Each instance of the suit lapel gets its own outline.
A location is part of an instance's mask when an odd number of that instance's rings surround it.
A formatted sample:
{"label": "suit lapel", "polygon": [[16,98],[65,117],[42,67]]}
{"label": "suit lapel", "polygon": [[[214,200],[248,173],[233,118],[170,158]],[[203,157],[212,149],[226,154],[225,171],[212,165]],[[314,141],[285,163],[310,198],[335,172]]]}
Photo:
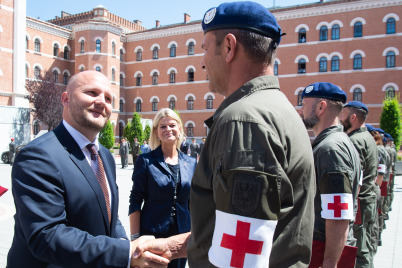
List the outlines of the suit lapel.
{"label": "suit lapel", "polygon": [[[110,235],[110,229],[105,200],[101,187],[92,169],[80,148],[73,138],[66,129],[62,123],[54,130],[54,132],[59,141],[70,154],[70,159],[73,161],[93,190],[97,198],[97,202],[103,216],[104,221],[107,231],[108,235]],[[108,173],[105,174],[109,177]],[[101,157],[103,162],[102,155]]]}

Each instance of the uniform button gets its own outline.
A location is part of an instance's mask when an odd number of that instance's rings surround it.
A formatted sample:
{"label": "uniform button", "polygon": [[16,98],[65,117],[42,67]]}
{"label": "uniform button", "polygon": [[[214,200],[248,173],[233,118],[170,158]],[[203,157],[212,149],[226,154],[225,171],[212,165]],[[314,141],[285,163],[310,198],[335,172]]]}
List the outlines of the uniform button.
{"label": "uniform button", "polygon": [[175,199],[178,197],[174,196],[174,200]]}

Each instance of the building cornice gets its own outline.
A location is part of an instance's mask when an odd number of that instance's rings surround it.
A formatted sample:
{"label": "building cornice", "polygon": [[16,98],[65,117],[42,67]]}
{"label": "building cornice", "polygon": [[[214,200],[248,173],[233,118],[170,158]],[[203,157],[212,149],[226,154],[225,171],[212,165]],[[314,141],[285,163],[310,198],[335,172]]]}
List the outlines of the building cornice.
{"label": "building cornice", "polygon": [[127,35],[126,40],[128,42],[144,40],[151,39],[166,37],[171,36],[181,35],[194,33],[203,31],[202,30],[201,23],[198,23],[194,24],[175,27],[167,28],[169,27],[163,27],[160,29],[152,30],[150,31],[138,32],[131,34]]}
{"label": "building cornice", "polygon": [[301,8],[300,7],[289,10],[284,11],[280,11],[271,10],[278,21],[296,19],[317,16],[332,14],[371,9],[389,7],[395,6],[402,5],[402,0],[364,0],[353,2],[343,1],[338,3],[336,2],[329,2],[326,5],[325,3],[321,6],[314,5],[313,7],[309,7]]}
{"label": "building cornice", "polygon": [[105,31],[113,33],[119,36],[123,33],[123,29],[117,26],[111,24],[107,22],[92,21],[88,21],[88,22],[76,24],[72,26],[72,30],[74,33],[84,31],[94,31],[92,30],[99,31]]}
{"label": "building cornice", "polygon": [[50,23],[45,22],[33,19],[27,16],[26,21],[26,26],[29,28],[34,29],[39,31],[57,36],[68,39],[71,39],[71,32],[70,30],[59,27]]}

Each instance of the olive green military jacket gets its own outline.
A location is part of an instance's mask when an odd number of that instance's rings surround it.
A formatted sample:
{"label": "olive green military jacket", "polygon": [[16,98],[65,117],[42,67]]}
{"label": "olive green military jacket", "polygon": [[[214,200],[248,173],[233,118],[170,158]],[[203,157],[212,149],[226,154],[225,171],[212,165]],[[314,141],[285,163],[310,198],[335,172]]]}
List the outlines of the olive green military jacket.
{"label": "olive green military jacket", "polygon": [[377,176],[378,164],[378,154],[377,147],[375,141],[369,132],[368,132],[366,127],[362,127],[353,131],[348,134],[357,151],[360,158],[360,162],[362,167],[363,175],[363,181],[358,197],[361,202],[370,203],[376,203],[375,184],[375,180]]}
{"label": "olive green military jacket", "polygon": [[312,145],[313,149],[316,177],[317,191],[315,197],[315,209],[314,240],[325,241],[326,228],[325,223],[326,219],[335,220],[349,220],[349,231],[347,245],[351,246],[355,246],[355,240],[353,236],[353,230],[354,218],[357,211],[357,195],[358,185],[361,174],[361,167],[358,154],[354,146],[349,138],[343,131],[343,127],[341,125],[329,127],[321,132],[315,139]]}
{"label": "olive green military jacket", "polygon": [[379,161],[378,172],[379,175],[384,175],[383,181],[388,181],[386,175],[388,170],[390,159],[390,157],[388,153],[383,145],[377,145]]}
{"label": "olive green military jacket", "polygon": [[205,122],[210,130],[193,177],[190,197],[191,227],[192,232],[188,246],[188,261],[190,267],[269,267],[307,267],[310,260],[314,217],[313,204],[315,190],[314,169],[312,151],[307,132],[299,116],[284,94],[279,91],[279,84],[276,76],[263,76],[251,80],[224,100],[213,116]]}

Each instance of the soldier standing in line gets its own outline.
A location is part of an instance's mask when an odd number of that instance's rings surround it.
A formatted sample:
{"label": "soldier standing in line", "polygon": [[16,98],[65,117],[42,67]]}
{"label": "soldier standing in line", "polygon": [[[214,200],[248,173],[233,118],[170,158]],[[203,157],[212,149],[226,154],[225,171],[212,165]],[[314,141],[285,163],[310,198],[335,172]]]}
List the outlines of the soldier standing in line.
{"label": "soldier standing in line", "polygon": [[394,143],[394,140],[390,134],[386,133],[386,135],[385,135],[388,141],[388,146],[390,147],[389,152],[390,150],[391,162],[391,166],[392,164],[391,171],[388,196],[389,211],[393,210],[392,209],[392,204],[394,193],[394,179],[396,175],[396,170],[397,154]]}
{"label": "soldier standing in line", "polygon": [[139,142],[138,141],[137,136],[136,138],[135,136],[134,141],[132,145],[132,151],[133,161],[133,165],[135,165],[138,155],[139,156],[141,148],[139,147],[141,146]]}
{"label": "soldier standing in line", "polygon": [[[354,146],[339,124],[338,117],[346,100],[346,93],[337,86],[330,83],[320,82],[307,86],[302,93],[302,107],[299,112],[307,129],[312,129],[316,137],[312,144],[316,176],[315,217],[312,257],[309,267],[347,267],[354,266],[357,248],[355,248],[356,240],[353,236],[353,227],[355,214],[357,210],[357,199],[358,185],[361,174],[361,167],[358,154]],[[350,253],[349,258],[340,258],[343,252]]]}
{"label": "soldier standing in line", "polygon": [[375,141],[365,127],[365,122],[369,111],[366,105],[358,101],[352,101],[345,105],[339,117],[340,121],[344,128],[344,132],[348,135],[355,147],[360,157],[360,161],[362,168],[362,184],[358,196],[359,209],[357,214],[355,223],[353,227],[354,235],[357,241],[358,252],[357,250],[356,268],[371,268],[374,264],[374,249],[371,240],[373,234],[374,222],[376,218],[377,210],[375,187],[376,187],[375,180],[377,176],[378,158],[378,153]]}
{"label": "soldier standing in line", "polygon": [[206,138],[202,138],[202,141],[199,146],[199,154],[201,154],[203,148],[206,140]]}
{"label": "soldier standing in line", "polygon": [[192,180],[190,200],[191,222],[191,235],[175,236],[163,241],[156,241],[144,249],[156,250],[162,246],[163,251],[173,250],[174,259],[184,253],[188,241],[188,266],[193,268],[216,267],[307,267],[311,256],[314,215],[314,196],[315,190],[313,157],[309,138],[301,120],[293,106],[280,90],[278,78],[274,74],[274,65],[277,48],[283,34],[274,16],[262,5],[248,1],[240,2],[224,3],[207,11],[204,16],[202,24],[204,35],[202,47],[205,51],[202,64],[209,78],[209,90],[224,95],[225,99],[211,118],[205,121],[210,130]]}
{"label": "soldier standing in line", "polygon": [[190,145],[190,156],[193,157],[197,159],[197,158],[199,151],[199,147],[194,138],[192,138],[192,143]]}

